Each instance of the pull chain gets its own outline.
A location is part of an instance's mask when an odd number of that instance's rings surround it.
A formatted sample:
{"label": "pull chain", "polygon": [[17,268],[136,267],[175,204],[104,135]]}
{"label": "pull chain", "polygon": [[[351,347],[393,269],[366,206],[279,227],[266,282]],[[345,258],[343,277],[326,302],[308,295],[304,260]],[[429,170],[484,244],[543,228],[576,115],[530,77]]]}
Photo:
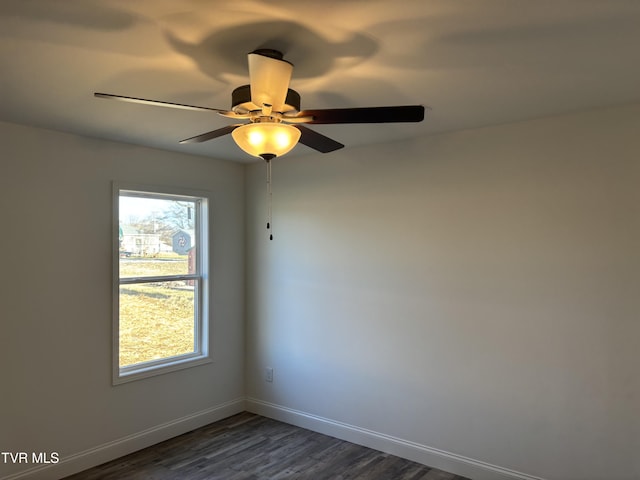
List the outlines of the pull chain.
{"label": "pull chain", "polygon": [[267,230],[269,230],[269,239],[273,240],[272,212],[272,172],[271,159],[266,159],[267,173],[267,199],[268,211],[267,226]]}

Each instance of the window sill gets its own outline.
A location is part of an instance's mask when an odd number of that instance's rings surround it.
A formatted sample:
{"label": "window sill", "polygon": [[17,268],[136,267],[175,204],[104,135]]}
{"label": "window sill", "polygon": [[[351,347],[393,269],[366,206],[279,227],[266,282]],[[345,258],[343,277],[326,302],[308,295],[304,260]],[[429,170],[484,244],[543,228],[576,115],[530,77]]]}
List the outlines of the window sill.
{"label": "window sill", "polygon": [[212,363],[212,359],[209,356],[201,355],[199,356],[192,356],[185,358],[180,358],[173,361],[171,363],[165,362],[161,364],[149,365],[141,364],[134,368],[128,368],[123,373],[122,368],[113,379],[113,386],[117,385],[177,371],[206,364]]}

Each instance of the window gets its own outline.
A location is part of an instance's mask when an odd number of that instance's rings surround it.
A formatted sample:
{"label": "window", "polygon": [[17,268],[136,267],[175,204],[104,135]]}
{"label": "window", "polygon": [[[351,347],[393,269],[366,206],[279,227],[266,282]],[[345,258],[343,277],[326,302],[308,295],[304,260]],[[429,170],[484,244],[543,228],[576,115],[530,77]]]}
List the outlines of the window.
{"label": "window", "polygon": [[114,185],[114,369],[114,383],[120,383],[209,362],[208,319],[208,196],[201,192],[187,192],[170,189]]}

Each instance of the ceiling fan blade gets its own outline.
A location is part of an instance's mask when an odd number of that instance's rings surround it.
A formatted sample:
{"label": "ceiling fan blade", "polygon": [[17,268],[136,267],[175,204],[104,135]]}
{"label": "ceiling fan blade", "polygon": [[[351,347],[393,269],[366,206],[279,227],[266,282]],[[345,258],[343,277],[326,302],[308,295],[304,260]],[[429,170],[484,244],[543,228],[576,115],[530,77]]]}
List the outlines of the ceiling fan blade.
{"label": "ceiling fan blade", "polygon": [[140,98],[109,94],[96,92],[94,96],[98,98],[111,99],[125,102],[141,104],[154,106],[158,106],[181,109],[199,111],[211,111],[223,114],[235,113],[227,110],[214,108],[197,106],[152,100]]}
{"label": "ceiling fan blade", "polygon": [[322,153],[328,153],[343,148],[344,145],[328,137],[306,127],[302,125],[292,125],[301,132],[301,136],[299,142]]}
{"label": "ceiling fan blade", "polygon": [[276,112],[282,112],[285,104],[289,85],[293,69],[293,65],[282,58],[282,53],[274,50],[262,49],[248,54],[248,62],[250,81],[251,101],[259,108],[267,107]]}
{"label": "ceiling fan blade", "polygon": [[314,119],[306,123],[313,124],[370,123],[418,122],[420,122],[424,119],[425,107],[421,105],[412,105],[408,106],[396,106],[374,107],[330,109],[302,110],[296,117],[312,116]]}
{"label": "ceiling fan blade", "polygon": [[230,125],[211,131],[192,137],[182,140],[178,143],[182,144],[195,143],[200,143],[223,136],[230,133],[234,130],[241,125]]}

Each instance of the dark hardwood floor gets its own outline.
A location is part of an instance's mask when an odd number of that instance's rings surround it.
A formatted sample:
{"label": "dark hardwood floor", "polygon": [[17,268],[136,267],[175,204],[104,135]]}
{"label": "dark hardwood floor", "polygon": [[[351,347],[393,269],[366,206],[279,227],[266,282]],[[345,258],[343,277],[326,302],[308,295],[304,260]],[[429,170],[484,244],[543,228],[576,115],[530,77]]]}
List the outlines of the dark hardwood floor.
{"label": "dark hardwood floor", "polygon": [[367,480],[469,480],[464,478],[397,457],[304,429],[246,412],[228,418],[88,470],[66,478],[66,480],[130,480],[134,479],[165,480],[171,479],[200,480]]}

